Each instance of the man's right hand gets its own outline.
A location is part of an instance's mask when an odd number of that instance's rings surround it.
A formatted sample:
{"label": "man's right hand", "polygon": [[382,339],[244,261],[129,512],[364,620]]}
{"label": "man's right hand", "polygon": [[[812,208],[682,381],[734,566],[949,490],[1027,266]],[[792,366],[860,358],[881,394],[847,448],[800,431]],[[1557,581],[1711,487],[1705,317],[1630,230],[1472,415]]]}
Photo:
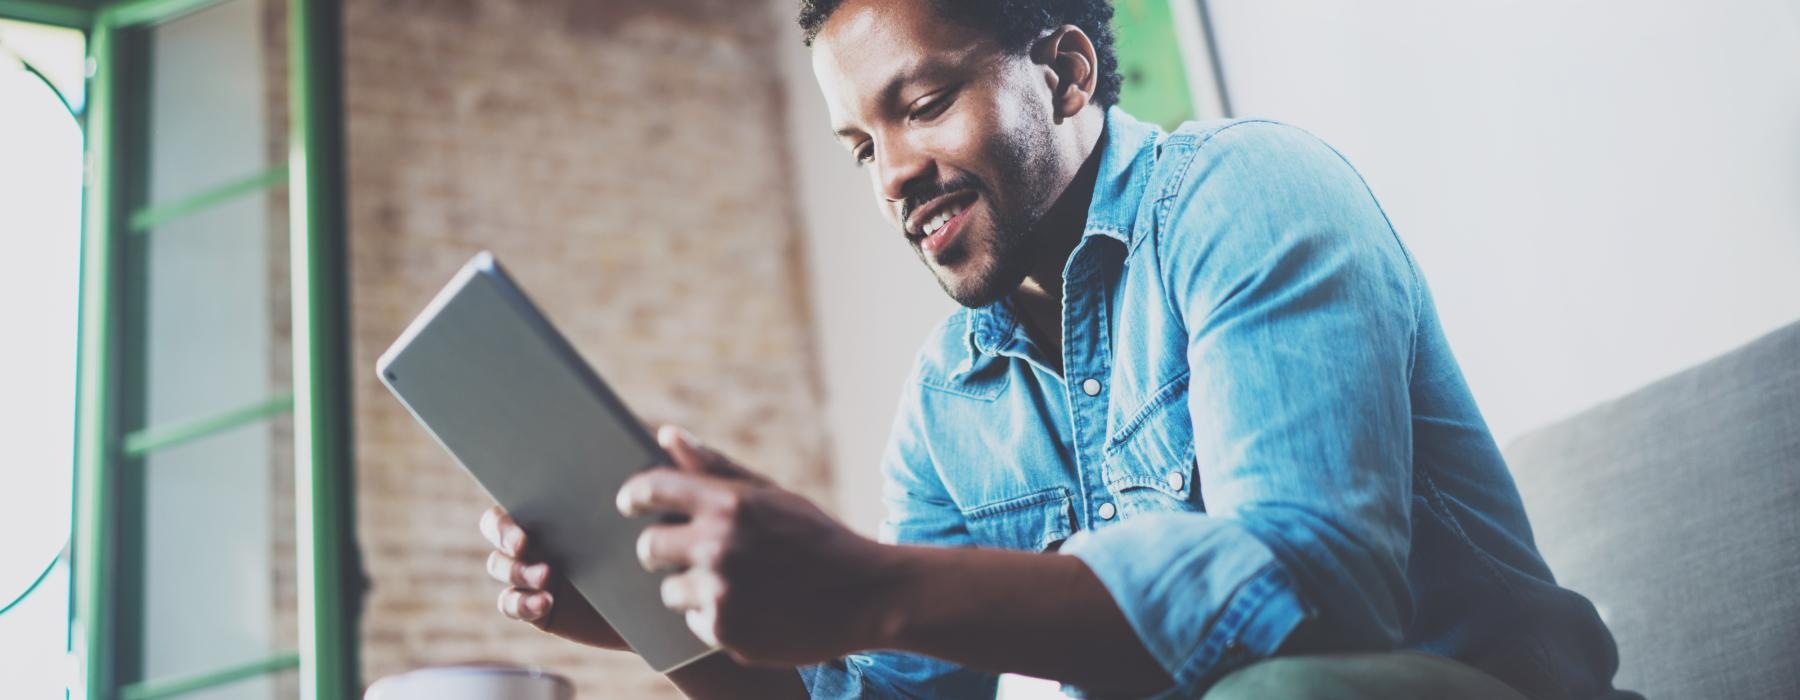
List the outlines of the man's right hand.
{"label": "man's right hand", "polygon": [[498,609],[507,617],[529,623],[540,629],[577,643],[606,649],[629,650],[624,641],[575,590],[532,551],[526,532],[497,504],[482,515],[479,528],[482,534],[496,549],[488,556],[486,568],[490,576],[508,586],[498,596]]}

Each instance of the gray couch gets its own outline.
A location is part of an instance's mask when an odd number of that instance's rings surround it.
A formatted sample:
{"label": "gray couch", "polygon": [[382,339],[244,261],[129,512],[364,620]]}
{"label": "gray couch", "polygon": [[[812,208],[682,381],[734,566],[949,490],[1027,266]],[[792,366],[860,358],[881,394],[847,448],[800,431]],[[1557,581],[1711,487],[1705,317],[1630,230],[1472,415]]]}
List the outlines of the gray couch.
{"label": "gray couch", "polygon": [[1650,700],[1800,698],[1800,323],[1775,332],[1737,350],[1517,440],[1506,451],[1544,555],[1561,582],[1592,599],[1617,638],[1621,660],[1616,685],[1644,693]]}

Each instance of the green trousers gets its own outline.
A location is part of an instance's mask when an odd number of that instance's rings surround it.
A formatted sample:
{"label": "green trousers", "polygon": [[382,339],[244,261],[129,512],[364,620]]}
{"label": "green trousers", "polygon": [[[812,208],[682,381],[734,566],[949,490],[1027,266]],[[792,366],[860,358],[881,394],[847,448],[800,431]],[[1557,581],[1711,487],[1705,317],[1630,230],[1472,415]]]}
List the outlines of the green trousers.
{"label": "green trousers", "polygon": [[1203,696],[1205,700],[1527,700],[1523,695],[1496,679],[1472,667],[1444,657],[1415,652],[1392,652],[1388,653],[1327,654],[1278,657],[1252,664],[1227,675]]}

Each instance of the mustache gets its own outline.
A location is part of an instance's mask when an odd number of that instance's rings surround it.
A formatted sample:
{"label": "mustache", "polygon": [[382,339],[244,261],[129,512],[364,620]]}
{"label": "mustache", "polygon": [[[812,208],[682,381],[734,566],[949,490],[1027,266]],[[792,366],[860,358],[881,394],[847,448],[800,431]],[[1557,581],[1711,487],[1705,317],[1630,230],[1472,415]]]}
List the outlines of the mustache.
{"label": "mustache", "polygon": [[901,209],[901,221],[908,221],[917,209],[936,198],[965,191],[979,189],[979,181],[972,177],[963,174],[942,182],[932,181],[920,183],[909,187],[905,194]]}

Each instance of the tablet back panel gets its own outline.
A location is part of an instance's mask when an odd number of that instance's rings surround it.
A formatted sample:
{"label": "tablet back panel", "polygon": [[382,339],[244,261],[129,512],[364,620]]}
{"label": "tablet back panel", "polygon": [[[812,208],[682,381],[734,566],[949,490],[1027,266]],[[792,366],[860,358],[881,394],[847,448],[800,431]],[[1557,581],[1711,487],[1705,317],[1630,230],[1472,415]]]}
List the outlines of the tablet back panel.
{"label": "tablet back panel", "polygon": [[635,539],[647,521],[623,518],[614,505],[619,487],[633,472],[668,462],[652,437],[486,252],[466,265],[376,364],[382,380],[428,430],[527,531],[534,545],[653,668],[665,673],[711,651],[687,629],[682,616],[665,608],[659,594],[660,576],[643,571],[635,556]]}

